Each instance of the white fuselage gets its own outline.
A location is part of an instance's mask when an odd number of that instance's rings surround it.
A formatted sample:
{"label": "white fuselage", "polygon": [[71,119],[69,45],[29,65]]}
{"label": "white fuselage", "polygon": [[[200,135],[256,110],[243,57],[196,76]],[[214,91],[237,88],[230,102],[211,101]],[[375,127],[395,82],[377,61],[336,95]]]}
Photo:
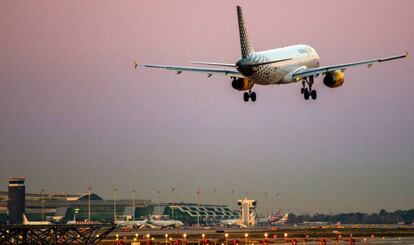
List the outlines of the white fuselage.
{"label": "white fuselage", "polygon": [[166,227],[169,226],[173,226],[177,227],[185,225],[180,221],[178,220],[152,220],[150,223],[156,226]]}
{"label": "white fuselage", "polygon": [[120,227],[138,227],[147,224],[148,221],[146,220],[127,220],[129,221],[122,220],[118,220],[114,222],[116,223],[115,224]]}
{"label": "white fuselage", "polygon": [[302,69],[319,67],[319,57],[315,50],[308,45],[300,44],[281,48],[268,50],[257,52],[248,57],[254,63],[258,63],[267,62],[275,60],[290,59],[285,61],[259,66],[254,74],[248,77],[248,79],[257,84],[263,85],[292,83],[297,81],[292,79],[291,74],[295,71]]}

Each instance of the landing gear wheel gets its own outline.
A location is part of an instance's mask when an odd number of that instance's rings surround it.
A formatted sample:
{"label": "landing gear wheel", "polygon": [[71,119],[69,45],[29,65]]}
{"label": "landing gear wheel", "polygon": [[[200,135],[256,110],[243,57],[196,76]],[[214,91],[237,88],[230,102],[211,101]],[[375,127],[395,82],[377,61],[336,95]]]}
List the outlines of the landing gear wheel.
{"label": "landing gear wheel", "polygon": [[243,96],[244,101],[247,102],[248,102],[250,96],[249,96],[248,92],[245,92]]}
{"label": "landing gear wheel", "polygon": [[256,101],[256,93],[254,92],[253,91],[250,95],[250,97],[253,103],[254,102]]}
{"label": "landing gear wheel", "polygon": [[303,79],[302,81],[302,85],[301,92],[303,95],[305,100],[309,100],[309,96],[310,97],[314,100],[317,98],[317,94],[316,90],[313,90],[312,87],[314,83],[314,76],[310,76],[308,77]]}
{"label": "landing gear wheel", "polygon": [[316,100],[317,96],[317,94],[316,90],[312,90],[310,94],[311,98],[314,100]]}
{"label": "landing gear wheel", "polygon": [[306,89],[305,88],[304,95],[304,99],[307,100],[309,99],[310,94],[308,90]]}

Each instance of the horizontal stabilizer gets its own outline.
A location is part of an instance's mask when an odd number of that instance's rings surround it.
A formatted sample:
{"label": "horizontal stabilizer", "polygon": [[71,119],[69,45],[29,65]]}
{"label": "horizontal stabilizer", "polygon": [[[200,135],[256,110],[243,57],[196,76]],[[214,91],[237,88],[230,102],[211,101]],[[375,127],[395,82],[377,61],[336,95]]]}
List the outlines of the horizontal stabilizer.
{"label": "horizontal stabilizer", "polygon": [[276,60],[264,62],[259,63],[247,64],[245,65],[248,66],[253,67],[265,65],[276,63],[282,62],[294,59],[292,58],[288,58],[284,59]]}

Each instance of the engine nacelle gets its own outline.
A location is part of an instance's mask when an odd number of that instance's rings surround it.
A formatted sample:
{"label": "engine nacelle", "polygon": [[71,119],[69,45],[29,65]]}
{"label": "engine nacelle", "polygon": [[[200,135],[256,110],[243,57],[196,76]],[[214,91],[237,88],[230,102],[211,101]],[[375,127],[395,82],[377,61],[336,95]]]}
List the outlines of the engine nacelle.
{"label": "engine nacelle", "polygon": [[339,70],[335,70],[335,71],[327,73],[324,78],[323,81],[323,82],[327,87],[331,88],[335,88],[343,85],[345,76],[343,72]]}
{"label": "engine nacelle", "polygon": [[253,87],[253,83],[249,82],[249,80],[248,79],[238,78],[234,78],[232,82],[232,87],[237,90],[242,91],[249,90]]}

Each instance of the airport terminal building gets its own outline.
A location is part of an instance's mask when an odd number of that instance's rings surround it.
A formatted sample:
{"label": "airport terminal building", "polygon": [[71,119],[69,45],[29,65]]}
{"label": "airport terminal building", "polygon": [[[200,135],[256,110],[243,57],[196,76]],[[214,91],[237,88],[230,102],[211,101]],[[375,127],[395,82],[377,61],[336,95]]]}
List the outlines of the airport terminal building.
{"label": "airport terminal building", "polygon": [[[233,210],[227,205],[218,205],[187,203],[154,203],[149,200],[138,199],[133,201],[131,200],[115,200],[105,200],[96,193],[61,193],[57,194],[51,193],[25,193],[25,213],[29,220],[47,220],[56,223],[64,223],[74,218],[76,211],[76,221],[87,221],[90,212],[91,221],[96,221],[106,223],[114,221],[114,206],[116,206],[116,213],[117,219],[130,219],[134,213],[135,219],[145,219],[146,215],[154,215],[165,216],[182,221],[186,225],[190,226],[199,223],[202,225],[208,225],[222,219],[226,219],[239,218],[240,214],[239,210]],[[7,191],[0,191],[0,224],[6,224],[9,216],[8,211],[9,195]],[[133,205],[136,207],[133,212]]]}

